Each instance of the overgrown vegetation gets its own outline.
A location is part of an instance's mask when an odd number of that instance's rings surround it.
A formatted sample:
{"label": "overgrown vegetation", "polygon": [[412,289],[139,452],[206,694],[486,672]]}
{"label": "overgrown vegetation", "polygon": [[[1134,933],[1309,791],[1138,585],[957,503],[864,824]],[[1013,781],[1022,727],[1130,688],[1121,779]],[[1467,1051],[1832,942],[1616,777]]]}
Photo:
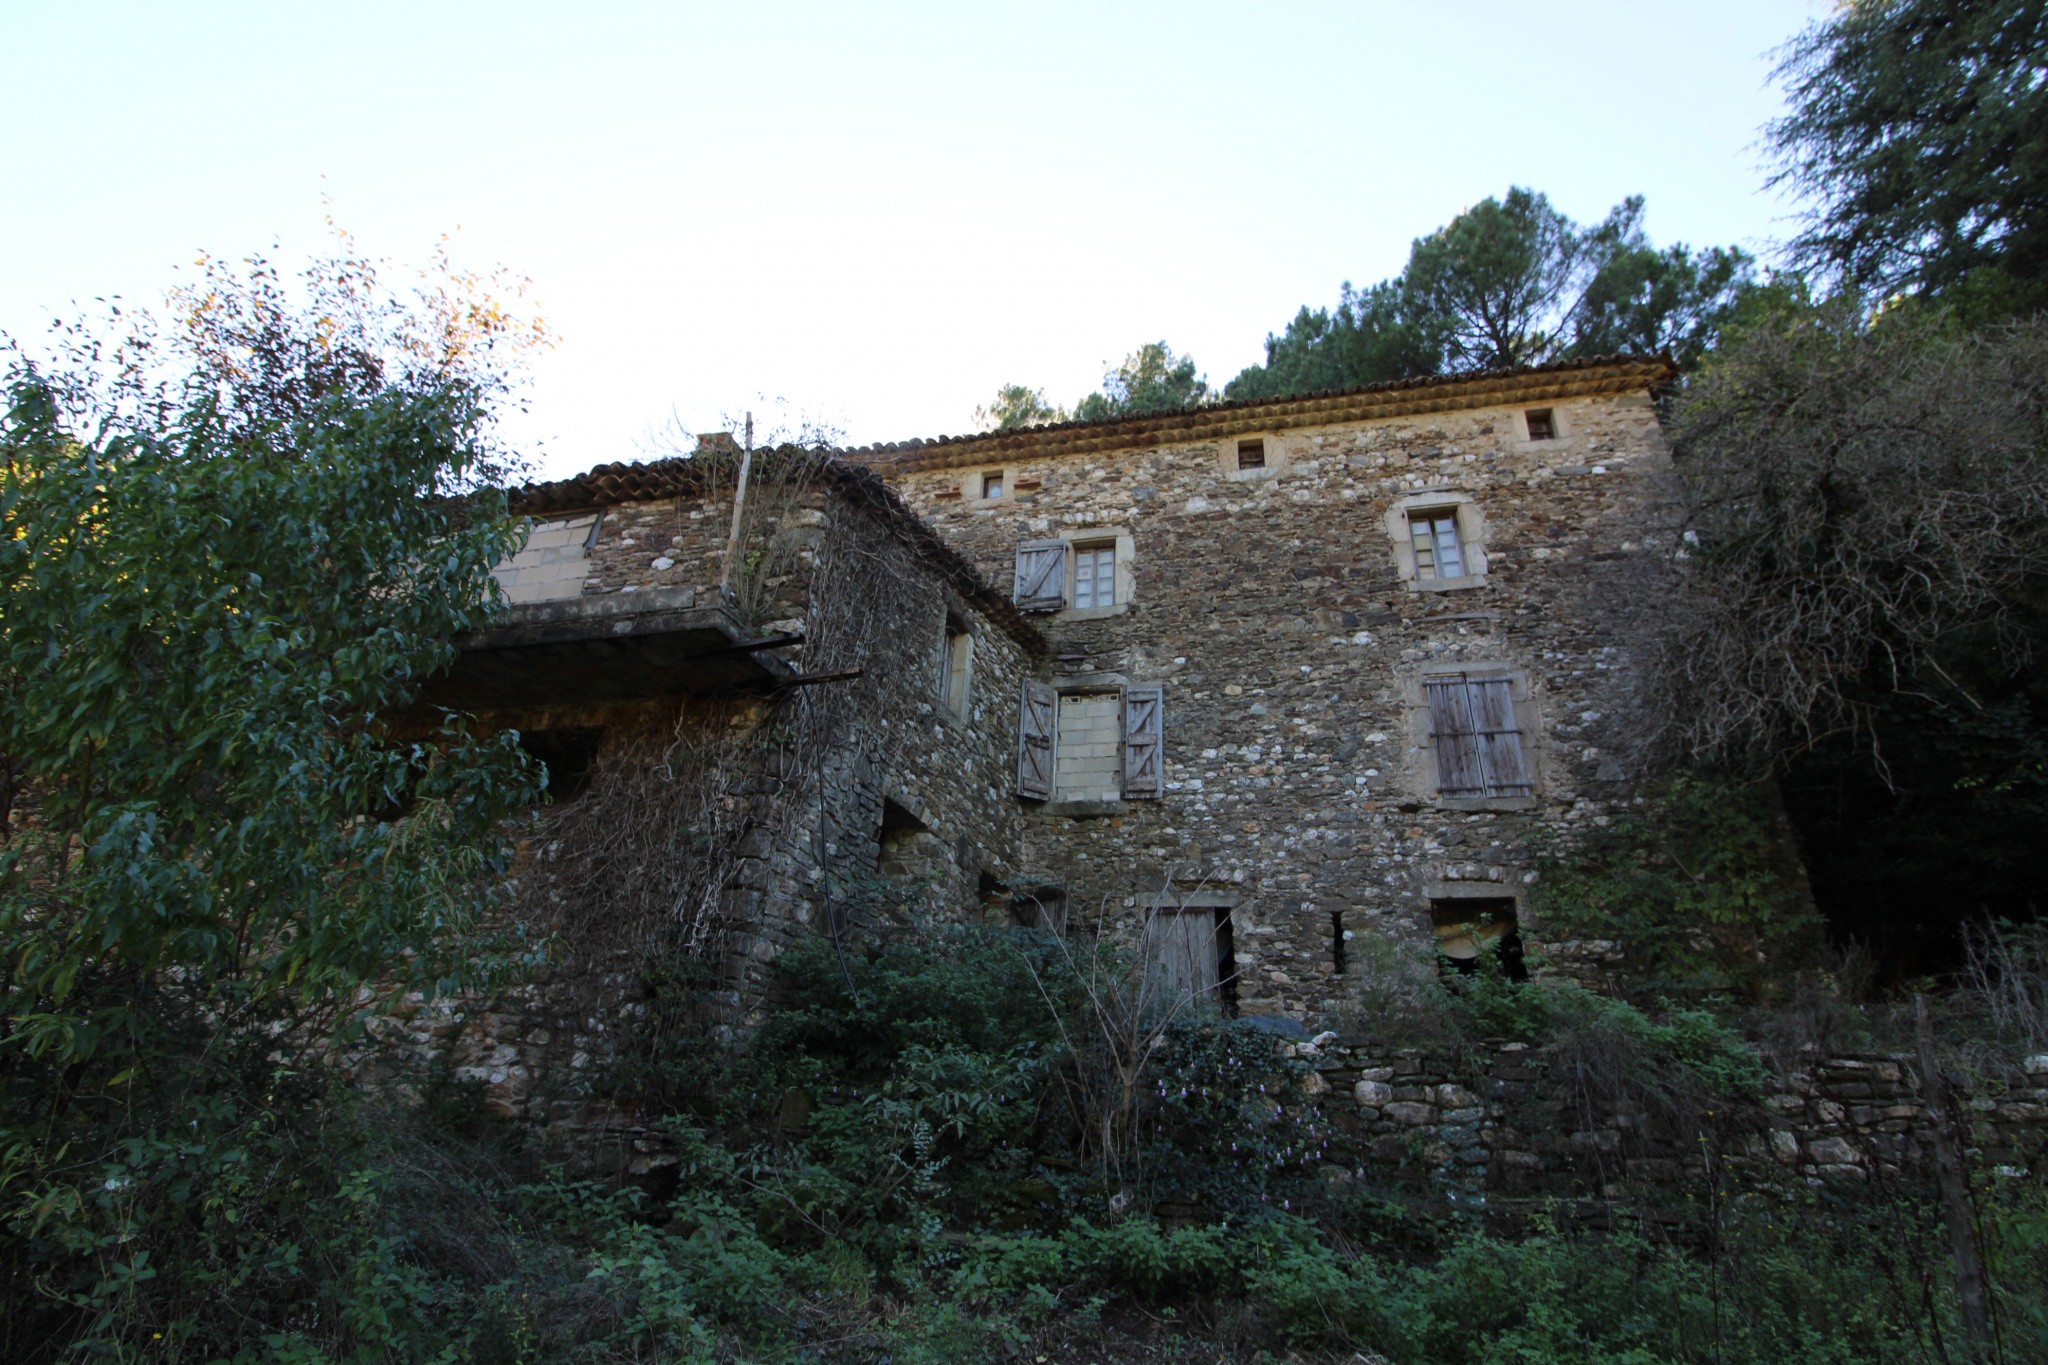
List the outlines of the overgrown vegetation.
{"label": "overgrown vegetation", "polygon": [[[36,1336],[12,1320],[14,1358],[49,1359],[87,1337],[111,1358],[162,1360],[1003,1360],[1032,1355],[1130,1360],[1381,1357],[1391,1362],[1935,1361],[1953,1321],[1931,1216],[1906,1192],[1878,1200],[1732,1187],[1677,1241],[1651,1219],[1596,1233],[1561,1211],[1512,1239],[1414,1212],[1404,1196],[1324,1172],[1297,1116],[1299,1067],[1273,1035],[1205,1017],[1172,1022],[1148,1063],[1136,1164],[1162,1178],[1110,1186],[1089,1151],[1097,1116],[1076,1107],[1062,1014],[1090,1008],[1063,948],[1024,932],[957,932],[837,958],[827,945],[790,956],[780,980],[794,1006],[744,1055],[710,1044],[670,1054],[675,1071],[647,1125],[677,1163],[638,1185],[570,1177],[526,1134],[485,1121],[462,1087],[426,1085],[422,1105],[386,1110],[311,1071],[279,1073],[228,1143],[114,1154],[94,1167],[98,1199],[125,1219],[128,1273],[91,1282],[92,1313]],[[1624,1004],[1494,982],[1471,1019],[1559,1043],[1618,1028],[1658,1059],[1679,1058],[1708,1093],[1753,1085],[1710,1019],[1679,1013],[1656,1024]],[[2009,1182],[1987,1189],[1987,1222],[2014,1360],[2042,1338],[2040,1258],[2048,1220],[2037,1185]]]}

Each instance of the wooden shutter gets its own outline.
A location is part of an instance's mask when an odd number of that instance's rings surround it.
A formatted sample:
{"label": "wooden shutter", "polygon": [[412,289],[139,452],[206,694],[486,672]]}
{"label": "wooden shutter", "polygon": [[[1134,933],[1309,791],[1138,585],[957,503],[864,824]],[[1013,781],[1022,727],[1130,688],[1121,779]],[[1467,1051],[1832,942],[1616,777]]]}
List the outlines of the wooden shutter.
{"label": "wooden shutter", "polygon": [[1424,680],[1436,757],[1439,794],[1446,797],[1527,796],[1533,791],[1512,700],[1509,678],[1473,678],[1462,674]]}
{"label": "wooden shutter", "polygon": [[1163,789],[1163,688],[1157,685],[1126,688],[1124,696],[1123,727],[1123,770],[1122,791],[1125,798],[1159,798]]}
{"label": "wooden shutter", "polygon": [[1028,680],[1023,685],[1020,712],[1019,743],[1016,791],[1019,796],[1037,800],[1050,800],[1053,787],[1057,694],[1050,685]]}
{"label": "wooden shutter", "polygon": [[1534,791],[1514,710],[1510,680],[1503,678],[1469,679],[1468,690],[1476,723],[1475,734],[1485,761],[1490,795],[1527,796]]}
{"label": "wooden shutter", "polygon": [[1013,596],[1017,606],[1024,611],[1055,611],[1065,608],[1065,580],[1068,546],[1064,540],[1022,542],[1017,548]]}
{"label": "wooden shutter", "polygon": [[1159,908],[1147,920],[1145,935],[1147,971],[1142,1005],[1147,1012],[1163,1012],[1214,996],[1220,983],[1220,955],[1216,910],[1207,907],[1182,910]]}

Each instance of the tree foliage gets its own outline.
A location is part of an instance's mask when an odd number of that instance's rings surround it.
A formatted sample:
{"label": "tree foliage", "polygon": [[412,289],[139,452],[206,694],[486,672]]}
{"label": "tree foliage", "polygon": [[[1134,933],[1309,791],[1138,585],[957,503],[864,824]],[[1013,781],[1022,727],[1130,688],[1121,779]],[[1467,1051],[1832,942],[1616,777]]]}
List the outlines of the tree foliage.
{"label": "tree foliage", "polygon": [[1791,44],[1779,72],[1794,109],[1768,131],[1782,166],[1778,178],[1816,201],[1796,246],[1805,263],[1863,289],[1947,295],[1987,318],[2048,306],[2048,4],[2034,0],[1860,0],[1841,6]]}
{"label": "tree foliage", "polygon": [[1191,357],[1177,354],[1164,340],[1143,345],[1105,375],[1101,389],[1082,398],[1073,409],[1074,420],[1091,421],[1193,407],[1211,398],[1211,390]]}
{"label": "tree foliage", "polygon": [[1228,398],[1243,399],[1385,382],[1440,372],[1516,367],[1615,352],[1670,354],[1690,366],[1712,345],[1729,311],[1752,281],[1752,261],[1737,248],[1652,247],[1642,227],[1644,200],[1632,196],[1590,227],[1576,224],[1539,193],[1516,186],[1503,198],[1489,198],[1414,243],[1401,275],[1360,292],[1347,283],[1334,310],[1303,308],[1282,335],[1267,337],[1267,363],[1242,371],[1226,388]]}
{"label": "tree foliage", "polygon": [[451,636],[484,625],[497,598],[489,570],[521,536],[483,480],[506,467],[490,431],[509,352],[539,337],[480,282],[439,262],[410,298],[393,294],[345,241],[295,283],[259,257],[242,270],[207,260],[198,281],[174,296],[174,326],[63,330],[54,364],[14,353],[0,433],[0,741],[6,780],[0,850],[0,1245],[9,1318],[68,1305],[90,1336],[109,1329],[112,1286],[144,1276],[153,1220],[187,1217],[229,1169],[250,1125],[275,1122],[276,1070],[320,1066],[320,1050],[348,1033],[379,993],[485,983],[505,958],[481,928],[510,858],[501,818],[535,796],[513,736],[478,737],[453,716],[406,716],[419,682],[451,659]]}
{"label": "tree foliage", "polygon": [[988,406],[976,409],[976,423],[982,430],[1007,431],[1035,425],[1065,421],[1067,417],[1065,410],[1046,402],[1043,389],[1035,389],[1019,384],[1006,384],[1000,387],[995,397]]}
{"label": "tree foliage", "polygon": [[2048,566],[2048,324],[2037,321],[1978,333],[1956,332],[1938,315],[1909,311],[1869,318],[1850,300],[1771,313],[1719,352],[1685,393],[1675,419],[1688,519],[1673,562],[1681,582],[1652,674],[1670,690],[1662,707],[1680,751],[1701,760],[1779,758],[1831,732],[1863,726],[1876,699],[1941,677],[1943,653],[1966,628],[1997,625]]}

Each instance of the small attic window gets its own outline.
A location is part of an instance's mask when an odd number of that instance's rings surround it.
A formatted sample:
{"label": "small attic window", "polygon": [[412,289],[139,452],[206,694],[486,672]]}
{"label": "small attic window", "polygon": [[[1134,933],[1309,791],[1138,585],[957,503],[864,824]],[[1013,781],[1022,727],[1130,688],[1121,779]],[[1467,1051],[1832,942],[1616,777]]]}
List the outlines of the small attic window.
{"label": "small attic window", "polygon": [[1001,471],[982,474],[980,478],[981,497],[989,499],[998,499],[1004,496],[1004,476]]}
{"label": "small attic window", "polygon": [[1266,453],[1263,438],[1239,440],[1237,446],[1237,469],[1242,470],[1263,469],[1266,465]]}
{"label": "small attic window", "polygon": [[1526,410],[1525,417],[1530,441],[1554,440],[1557,433],[1553,410],[1549,409]]}

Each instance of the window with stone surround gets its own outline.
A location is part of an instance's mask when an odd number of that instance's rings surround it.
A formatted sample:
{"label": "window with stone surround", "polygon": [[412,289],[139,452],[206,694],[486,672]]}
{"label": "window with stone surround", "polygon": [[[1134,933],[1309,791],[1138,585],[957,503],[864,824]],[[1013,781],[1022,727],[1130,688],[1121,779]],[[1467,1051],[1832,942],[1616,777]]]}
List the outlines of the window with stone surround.
{"label": "window with stone surround", "polygon": [[1398,574],[1413,591],[1451,591],[1485,587],[1487,570],[1486,521],[1478,504],[1470,495],[1451,489],[1420,491],[1397,500],[1386,512],[1385,525],[1393,546]]}
{"label": "window with stone surround", "polygon": [[1524,707],[1517,704],[1515,676],[1503,671],[1461,671],[1426,674],[1421,680],[1435,795],[1447,803],[1527,800],[1535,795],[1533,768],[1525,743]]}
{"label": "window with stone surround", "polygon": [[1017,794],[1030,799],[1093,807],[1128,800],[1158,799],[1164,794],[1163,687],[1092,683],[1063,689],[1031,680],[1023,685],[1018,742]]}
{"label": "window with stone surround", "polygon": [[1528,436],[1531,441],[1544,441],[1556,439],[1558,435],[1554,409],[1528,409],[1524,414]]}
{"label": "window with stone surround", "polygon": [[1062,613],[1069,619],[1122,614],[1134,596],[1133,537],[1123,528],[1080,527],[1061,531],[1056,538],[1020,542],[1016,548],[1013,599],[1021,610],[1032,613]]}
{"label": "window with stone surround", "polygon": [[997,499],[1004,496],[1004,474],[1000,471],[983,473],[980,477],[980,496],[986,499]]}
{"label": "window with stone surround", "polygon": [[1263,437],[1238,440],[1236,449],[1237,465],[1238,470],[1263,469],[1266,465],[1266,452]]}

